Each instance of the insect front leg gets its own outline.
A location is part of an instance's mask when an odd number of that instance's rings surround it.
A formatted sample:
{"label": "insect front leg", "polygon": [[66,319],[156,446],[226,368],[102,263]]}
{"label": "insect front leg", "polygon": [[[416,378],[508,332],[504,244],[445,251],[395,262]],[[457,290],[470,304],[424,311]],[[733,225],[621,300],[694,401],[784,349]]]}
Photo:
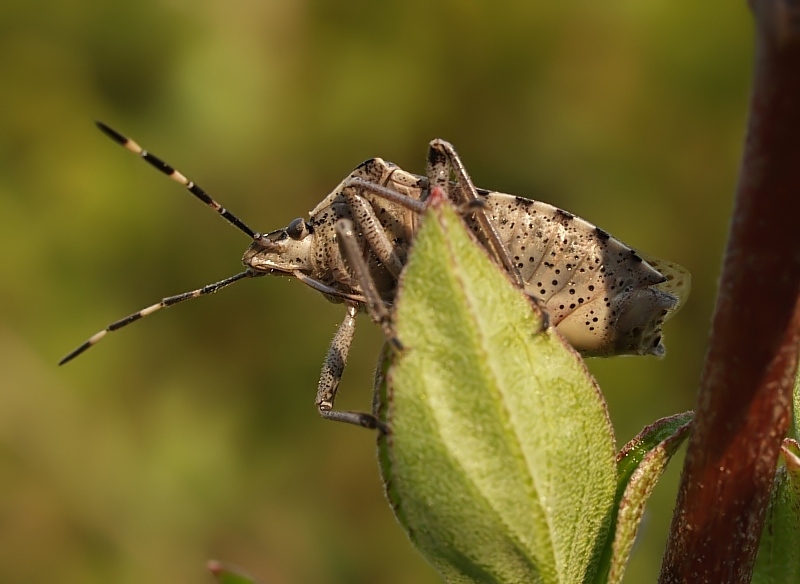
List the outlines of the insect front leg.
{"label": "insect front leg", "polygon": [[[334,410],[335,399],[355,332],[355,321],[358,310],[358,304],[350,301],[345,301],[347,308],[345,317],[330,346],[323,365],[319,381],[316,402],[319,413],[324,418],[369,428],[376,428],[385,433],[386,429],[375,415],[364,412]],[[335,226],[338,244],[342,254],[362,290],[368,314],[375,323],[380,325],[390,346],[395,350],[402,350],[402,346],[394,333],[389,310],[377,290],[357,240],[352,222],[343,218]]]}
{"label": "insect front leg", "polygon": [[352,221],[345,219],[340,219],[335,226],[337,241],[342,253],[356,281],[360,287],[365,300],[366,309],[371,319],[380,326],[389,344],[398,351],[402,350],[402,345],[395,335],[391,315],[389,309],[379,293],[357,240],[355,231]]}
{"label": "insect front leg", "polygon": [[494,225],[479,203],[481,199],[458,154],[450,143],[440,139],[436,139],[430,142],[429,146],[426,170],[430,188],[438,187],[444,190],[450,198],[450,178],[453,173],[464,200],[454,202],[469,205],[477,204],[474,213],[488,242],[489,252],[493,255],[496,262],[503,267],[521,289],[524,288],[524,282],[517,267],[512,259],[508,249],[501,239]]}
{"label": "insect front leg", "polygon": [[368,244],[378,258],[396,279],[399,275],[403,266],[395,251],[394,246],[377,216],[372,206],[360,193],[361,189],[354,186],[347,186],[341,190],[350,208],[354,220]]}
{"label": "insect front leg", "polygon": [[319,381],[316,399],[315,403],[321,416],[325,419],[347,423],[372,429],[378,428],[383,431],[383,426],[374,415],[362,412],[352,411],[339,411],[333,409],[337,392],[344,370],[355,331],[356,316],[358,311],[357,303],[346,302],[346,314],[330,345],[324,361]]}

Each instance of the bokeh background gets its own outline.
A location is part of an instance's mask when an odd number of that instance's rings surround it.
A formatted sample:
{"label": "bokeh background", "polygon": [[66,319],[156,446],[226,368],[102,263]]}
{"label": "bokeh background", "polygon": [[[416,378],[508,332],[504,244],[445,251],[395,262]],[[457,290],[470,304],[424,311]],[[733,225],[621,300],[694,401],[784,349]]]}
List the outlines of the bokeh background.
{"label": "bokeh background", "polygon": [[[174,184],[102,136],[91,122],[101,118],[185,172],[256,229],[272,230],[307,212],[361,160],[377,155],[422,173],[427,142],[437,136],[454,142],[478,185],[547,201],[587,218],[639,249],[686,265],[694,275],[693,297],[666,329],[667,357],[594,360],[589,363],[606,394],[620,445],[658,417],[692,408],[703,357],[744,133],[753,37],[745,2],[675,0],[595,2],[476,1],[163,0],[117,3],[89,0],[10,0],[0,7],[0,583],[210,583],[204,562],[212,557],[242,565],[266,583],[434,583],[438,577],[412,548],[388,509],[379,478],[373,434],[320,420],[312,406],[319,367],[343,310],[296,282],[277,278],[243,282],[221,293],[162,312],[112,336],[66,368],[56,368],[58,358],[106,324],[159,299],[236,273],[247,239]],[[654,582],[660,563],[682,460],[676,460],[651,499],[644,528],[625,582]],[[363,316],[339,401],[342,407],[367,409],[380,334]]]}

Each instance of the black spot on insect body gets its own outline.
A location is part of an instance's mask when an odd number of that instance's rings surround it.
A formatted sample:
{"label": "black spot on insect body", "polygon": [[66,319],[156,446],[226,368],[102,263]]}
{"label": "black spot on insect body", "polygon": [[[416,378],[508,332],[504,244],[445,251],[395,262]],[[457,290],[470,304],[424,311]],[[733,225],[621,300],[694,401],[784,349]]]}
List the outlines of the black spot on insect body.
{"label": "black spot on insect body", "polygon": [[631,249],[630,252],[630,256],[633,261],[637,263],[643,262],[643,259],[637,254],[635,250]]}
{"label": "black spot on insect body", "polygon": [[598,227],[595,227],[595,233],[599,240],[604,241],[608,241],[611,237],[609,233],[602,229]]}
{"label": "black spot on insect body", "polygon": [[575,216],[572,214],[564,210],[556,208],[556,215],[561,217],[563,219],[561,220],[569,221],[573,220]]}
{"label": "black spot on insect body", "polygon": [[444,164],[446,161],[446,157],[444,153],[434,148],[429,148],[428,153],[428,163],[433,166],[440,164]]}
{"label": "black spot on insect body", "polygon": [[476,188],[476,193],[481,196],[488,196],[491,192],[491,191],[481,188]]}
{"label": "black spot on insect body", "polygon": [[517,204],[523,207],[527,208],[531,205],[533,204],[533,200],[527,199],[523,197],[515,196],[515,200]]}

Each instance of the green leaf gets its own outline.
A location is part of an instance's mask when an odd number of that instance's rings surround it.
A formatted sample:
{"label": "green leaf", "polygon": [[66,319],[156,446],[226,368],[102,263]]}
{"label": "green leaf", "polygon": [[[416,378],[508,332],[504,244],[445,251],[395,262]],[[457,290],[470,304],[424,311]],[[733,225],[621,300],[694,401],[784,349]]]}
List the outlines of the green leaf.
{"label": "green leaf", "polygon": [[800,441],[800,368],[798,368],[793,391],[793,407],[792,414],[793,412],[792,420],[793,422],[790,437],[797,441]]}
{"label": "green leaf", "polygon": [[258,584],[257,580],[244,573],[237,567],[225,564],[215,560],[212,560],[207,563],[207,569],[211,572],[215,579],[220,584]]}
{"label": "green leaf", "polygon": [[395,329],[406,350],[383,363],[384,384],[379,382],[379,415],[390,431],[379,439],[381,465],[388,496],[410,539],[448,582],[541,582],[578,583],[592,580],[610,526],[616,482],[613,434],[603,397],[580,357],[552,328],[542,331],[542,318],[529,301],[485,255],[449,204],[427,210],[402,277],[395,306]]}
{"label": "green leaf", "polygon": [[785,439],[781,451],[782,463],[777,469],[753,574],[752,584],[782,584],[792,582],[800,582],[800,446],[794,439]]}
{"label": "green leaf", "polygon": [[608,541],[602,559],[597,581],[615,584],[621,581],[641,520],[646,502],[670,459],[688,435],[693,415],[692,411],[662,419],[643,429],[636,437],[623,447],[617,457],[618,482],[615,503],[616,515],[614,519],[614,537]]}

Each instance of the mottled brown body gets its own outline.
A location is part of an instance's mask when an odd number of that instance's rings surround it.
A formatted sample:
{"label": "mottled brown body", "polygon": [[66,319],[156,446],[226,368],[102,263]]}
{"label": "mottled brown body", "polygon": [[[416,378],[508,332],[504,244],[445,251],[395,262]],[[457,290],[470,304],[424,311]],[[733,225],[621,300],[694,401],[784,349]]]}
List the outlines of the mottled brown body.
{"label": "mottled brown body", "polygon": [[[476,189],[485,213],[495,227],[524,284],[525,293],[541,302],[549,315],[550,321],[579,351],[590,356],[637,354],[664,355],[661,327],[665,319],[678,309],[688,293],[690,276],[681,266],[641,255],[593,224],[549,204],[498,192]],[[356,226],[363,223],[346,200],[344,193],[354,178],[384,186],[415,200],[425,201],[429,193],[428,178],[409,173],[378,157],[361,164],[310,212],[307,232],[294,254],[297,266],[302,255],[307,256],[301,271],[344,295],[326,295],[331,301],[340,302],[346,297],[362,297],[362,290],[347,268],[336,238],[335,225],[343,219],[353,220]],[[419,218],[416,212],[373,193],[362,191],[358,196],[368,201],[380,224],[376,227],[385,231],[400,262],[404,263]],[[362,232],[356,236],[381,297],[391,303],[396,289],[396,277],[376,255]],[[269,250],[256,241],[245,254],[243,263],[257,270],[285,270],[286,249]],[[486,234],[473,216],[466,221],[478,239],[486,245]],[[451,182],[448,195],[457,204],[466,200],[459,184]]]}
{"label": "mottled brown body", "polygon": [[458,205],[476,238],[508,276],[546,311],[550,322],[581,354],[594,356],[664,354],[661,332],[663,321],[679,309],[688,294],[690,277],[682,267],[639,254],[601,229],[552,205],[506,194],[475,188],[453,146],[442,140],[430,142],[425,176],[413,175],[377,157],[361,164],[311,211],[308,219],[297,218],[284,228],[261,235],[213,199],[199,185],[134,142],[101,123],[97,126],[109,137],[180,184],[253,241],[242,258],[246,268],[242,273],[192,291],[166,298],[107,326],[64,357],[60,363],[69,362],[112,332],[165,307],[215,292],[241,279],[274,274],[292,276],[325,295],[330,301],[345,303],[347,312],[330,346],[322,368],[316,398],[317,411],[325,418],[375,428],[380,424],[372,414],[334,410],[334,403],[354,334],[357,311],[365,310],[399,349],[400,342],[392,337],[390,308],[425,202],[433,190]]}

